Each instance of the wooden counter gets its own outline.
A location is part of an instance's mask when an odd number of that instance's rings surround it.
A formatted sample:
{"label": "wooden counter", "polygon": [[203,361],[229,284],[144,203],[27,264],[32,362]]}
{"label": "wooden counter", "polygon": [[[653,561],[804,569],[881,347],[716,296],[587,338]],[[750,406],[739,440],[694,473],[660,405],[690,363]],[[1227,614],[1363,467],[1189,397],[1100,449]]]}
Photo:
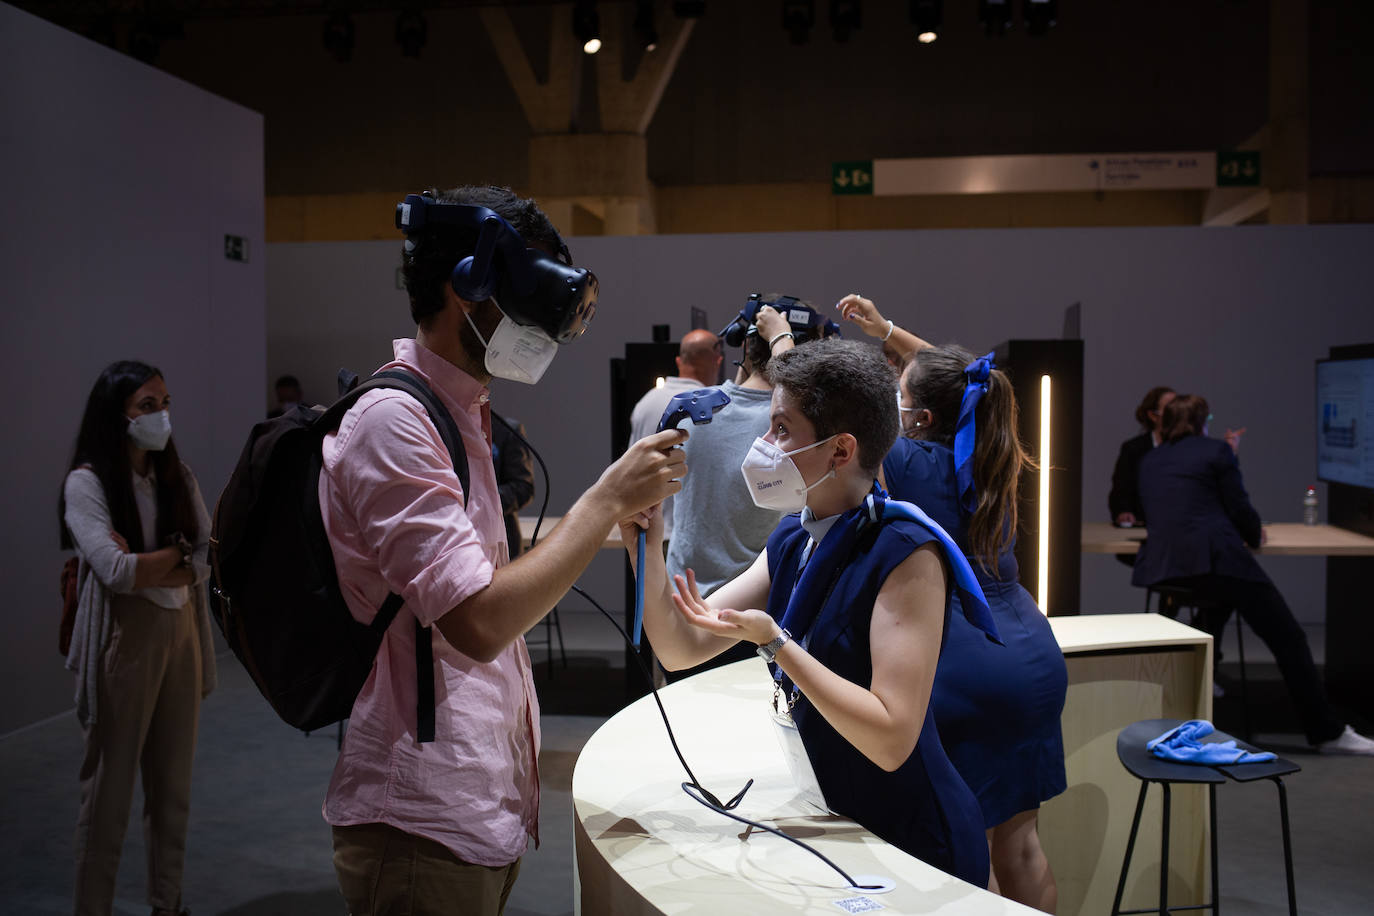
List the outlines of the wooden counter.
{"label": "wooden counter", "polygon": [[[1059,886],[1059,916],[1096,915],[1110,911],[1140,783],[1121,766],[1116,753],[1116,736],[1126,725],[1147,718],[1211,719],[1212,643],[1210,635],[1156,614],[1120,614],[1050,617],[1050,623],[1064,653],[1068,672],[1068,688],[1062,722],[1068,790],[1041,808],[1040,837]],[[1208,885],[1206,795],[1201,787],[1179,785],[1172,792],[1170,900],[1180,906],[1203,901]],[[1157,899],[1161,812],[1158,788],[1148,795],[1122,907],[1128,910],[1148,907]]]}
{"label": "wooden counter", "polygon": [[771,824],[814,846],[852,875],[886,875],[897,882],[892,892],[877,894],[848,890],[839,875],[817,858],[782,839],[725,818],[691,800],[679,787],[687,778],[672,751],[652,696],[638,700],[604,723],[583,748],[573,775],[577,911],[588,915],[672,913],[676,916],[755,916],[774,913],[832,915],[845,912],[836,902],[864,896],[893,913],[957,914],[1030,914],[1034,912],[948,875],[888,845],[848,819],[813,814],[797,799],[769,718],[772,683],[761,660],[749,660],[714,669],[673,684],[660,692],[684,755],[703,784],[721,798],[729,798],[751,778],[757,780],[737,810],[739,815]]}

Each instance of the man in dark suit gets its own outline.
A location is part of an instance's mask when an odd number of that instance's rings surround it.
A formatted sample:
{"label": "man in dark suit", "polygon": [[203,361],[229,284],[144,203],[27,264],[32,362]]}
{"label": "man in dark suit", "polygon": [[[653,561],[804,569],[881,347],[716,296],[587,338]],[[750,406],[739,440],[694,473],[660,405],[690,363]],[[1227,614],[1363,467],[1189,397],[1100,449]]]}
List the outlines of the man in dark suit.
{"label": "man in dark suit", "polygon": [[1276,661],[1310,742],[1320,752],[1374,756],[1374,742],[1356,733],[1331,710],[1304,633],[1281,595],[1250,552],[1265,540],[1261,522],[1245,491],[1234,448],[1229,442],[1209,438],[1205,433],[1210,411],[1205,398],[1180,394],[1163,409],[1160,444],[1144,455],[1139,464],[1139,495],[1142,508],[1150,520],[1149,533],[1137,556],[1131,581],[1138,586],[1178,585],[1226,609],[1205,622],[1208,630],[1218,635],[1233,607],[1266,644]]}

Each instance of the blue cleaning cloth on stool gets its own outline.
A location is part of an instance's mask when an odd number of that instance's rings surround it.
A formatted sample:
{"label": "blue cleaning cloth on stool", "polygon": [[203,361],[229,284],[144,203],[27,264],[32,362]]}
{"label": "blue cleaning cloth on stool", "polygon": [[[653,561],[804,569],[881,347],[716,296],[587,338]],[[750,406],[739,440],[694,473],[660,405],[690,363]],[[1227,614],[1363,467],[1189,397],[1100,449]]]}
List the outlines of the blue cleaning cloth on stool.
{"label": "blue cleaning cloth on stool", "polygon": [[1157,757],[1175,762],[1202,765],[1225,765],[1268,762],[1277,758],[1272,752],[1252,753],[1236,747],[1235,739],[1224,742],[1204,743],[1199,740],[1215,731],[1213,724],[1205,720],[1188,720],[1147,743],[1147,749]]}

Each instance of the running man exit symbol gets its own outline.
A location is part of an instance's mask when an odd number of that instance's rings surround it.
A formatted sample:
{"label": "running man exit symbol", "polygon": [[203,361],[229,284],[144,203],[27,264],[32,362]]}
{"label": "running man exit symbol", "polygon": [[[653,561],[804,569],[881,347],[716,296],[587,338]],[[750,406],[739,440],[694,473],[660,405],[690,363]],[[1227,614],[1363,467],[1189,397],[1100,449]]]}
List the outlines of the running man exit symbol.
{"label": "running man exit symbol", "polygon": [[874,194],[873,165],[871,159],[862,161],[839,162],[832,165],[832,194],[841,195],[870,195]]}

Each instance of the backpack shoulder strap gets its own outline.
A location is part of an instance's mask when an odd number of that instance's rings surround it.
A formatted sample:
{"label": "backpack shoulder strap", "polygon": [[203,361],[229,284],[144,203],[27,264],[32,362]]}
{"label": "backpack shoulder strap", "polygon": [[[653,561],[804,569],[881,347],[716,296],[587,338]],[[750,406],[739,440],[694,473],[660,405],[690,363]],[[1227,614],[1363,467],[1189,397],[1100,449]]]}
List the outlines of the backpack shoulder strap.
{"label": "backpack shoulder strap", "polygon": [[444,442],[465,494],[470,490],[470,472],[461,435],[450,413],[426,383],[417,376],[403,369],[387,369],[356,385],[328,409],[318,422],[324,430],[337,429],[344,415],[365,392],[378,389],[391,389],[403,391],[423,406]]}
{"label": "backpack shoulder strap", "polygon": [[[425,382],[414,374],[403,369],[393,368],[376,373],[365,382],[357,383],[357,376],[340,371],[340,387],[348,391],[319,420],[325,429],[336,429],[347,412],[366,391],[382,388],[400,390],[416,400],[424,407],[445,445],[465,495],[470,492],[470,473],[461,434],[448,410]],[[435,734],[435,693],[433,679],[432,634],[416,619],[417,709],[417,740],[421,743],[433,742]],[[391,625],[403,602],[401,595],[390,593],[372,624],[375,630],[384,631]]]}

